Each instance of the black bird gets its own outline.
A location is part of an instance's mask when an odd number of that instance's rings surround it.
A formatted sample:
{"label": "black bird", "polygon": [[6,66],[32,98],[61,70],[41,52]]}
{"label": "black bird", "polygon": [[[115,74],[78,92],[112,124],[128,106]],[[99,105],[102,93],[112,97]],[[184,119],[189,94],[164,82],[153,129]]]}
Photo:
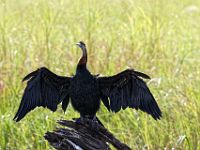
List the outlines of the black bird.
{"label": "black bird", "polygon": [[99,109],[101,100],[108,110],[113,112],[117,112],[128,107],[131,108],[139,109],[151,115],[155,120],[160,119],[162,113],[157,104],[154,98],[146,84],[142,78],[149,79],[151,78],[143,73],[130,69],[125,70],[113,76],[104,77],[100,77],[97,75],[92,75],[87,68],[87,52],[86,45],[81,41],[76,44],[82,49],[83,54],[78,63],[76,70],[76,74],[72,77],[67,77],[59,76],[44,67],[40,68],[24,77],[23,81],[28,80],[19,108],[14,118],[17,122],[21,120],[26,114],[38,106],[46,107],[52,111],[56,111],[58,104],[62,102],[62,108],[65,112],[71,98],[71,103],[74,109],[80,113],[80,118],[87,118],[100,123],[101,124],[96,115],[96,114]]}

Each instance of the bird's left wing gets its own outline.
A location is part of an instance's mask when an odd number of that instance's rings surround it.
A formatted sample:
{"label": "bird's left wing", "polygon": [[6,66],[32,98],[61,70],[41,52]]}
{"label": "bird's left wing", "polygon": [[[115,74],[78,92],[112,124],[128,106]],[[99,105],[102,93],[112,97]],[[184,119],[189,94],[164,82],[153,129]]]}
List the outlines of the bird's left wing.
{"label": "bird's left wing", "polygon": [[[14,118],[14,120],[19,121],[29,112],[38,106],[46,107],[52,111],[56,111],[57,107],[57,106],[61,101],[62,103],[62,108],[65,110],[69,102],[69,96],[66,94],[67,92],[68,87],[70,83],[70,77],[67,77],[59,76],[55,74],[46,68],[42,67],[24,77],[23,81],[24,81],[28,80],[26,88],[25,88],[23,96],[18,110]],[[61,95],[61,93],[63,93],[66,95]]]}
{"label": "bird's left wing", "polygon": [[154,98],[146,84],[142,79],[143,78],[149,79],[151,78],[147,75],[143,73],[128,69],[116,75],[109,77],[99,77],[97,78],[99,85],[99,86],[101,93],[101,98],[104,103],[104,104],[109,110],[109,107],[112,111],[117,112],[122,109],[126,109],[128,107],[142,110],[142,111],[146,112],[151,115],[154,119],[160,119],[161,115],[161,112],[159,108],[157,103]]}

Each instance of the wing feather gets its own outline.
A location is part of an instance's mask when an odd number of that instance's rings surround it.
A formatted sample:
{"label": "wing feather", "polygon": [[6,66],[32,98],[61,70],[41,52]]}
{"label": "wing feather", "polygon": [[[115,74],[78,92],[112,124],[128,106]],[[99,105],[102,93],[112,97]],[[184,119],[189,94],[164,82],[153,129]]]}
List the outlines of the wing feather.
{"label": "wing feather", "polygon": [[[23,96],[20,105],[16,114],[14,118],[14,120],[19,121],[29,112],[35,108],[38,107],[43,106],[41,107],[46,107],[52,111],[56,111],[57,107],[57,105],[62,101],[58,98],[62,95],[59,94],[62,93],[62,90],[67,90],[70,83],[71,78],[69,77],[65,77],[59,76],[55,74],[46,68],[42,67],[24,77],[22,81],[24,81],[28,80],[26,88],[25,88]],[[68,99],[67,95],[64,100],[64,108],[66,109],[69,97]]]}
{"label": "wing feather", "polygon": [[128,69],[120,73],[110,77],[98,77],[98,80],[101,93],[105,96],[109,98],[110,102],[110,108],[113,112],[117,112],[122,109],[126,109],[128,107],[136,109],[136,110],[139,109],[149,114],[155,119],[161,119],[159,118],[163,115],[162,114],[158,105],[152,94],[146,84],[142,79],[143,78],[149,79],[151,78],[147,75],[143,73],[136,71]]}

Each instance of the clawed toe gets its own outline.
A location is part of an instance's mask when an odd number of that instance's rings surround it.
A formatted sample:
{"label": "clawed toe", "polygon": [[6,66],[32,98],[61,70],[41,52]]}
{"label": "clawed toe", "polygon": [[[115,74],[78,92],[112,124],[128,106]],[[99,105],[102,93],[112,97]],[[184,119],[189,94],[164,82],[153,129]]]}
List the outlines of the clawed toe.
{"label": "clawed toe", "polygon": [[91,129],[96,130],[100,129],[99,128],[99,122],[98,124],[97,120],[91,120],[89,123],[89,124],[91,128]]}
{"label": "clawed toe", "polygon": [[81,118],[73,118],[74,121],[78,124],[83,124],[83,118],[79,117]]}

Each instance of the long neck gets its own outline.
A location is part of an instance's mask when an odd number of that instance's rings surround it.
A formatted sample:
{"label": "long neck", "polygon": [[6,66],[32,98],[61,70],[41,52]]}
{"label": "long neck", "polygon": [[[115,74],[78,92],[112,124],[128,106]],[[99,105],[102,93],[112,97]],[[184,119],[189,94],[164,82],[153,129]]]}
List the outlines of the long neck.
{"label": "long neck", "polygon": [[81,48],[83,53],[81,58],[80,59],[78,63],[77,69],[86,69],[87,59],[87,51],[86,47],[82,47],[84,48]]}

